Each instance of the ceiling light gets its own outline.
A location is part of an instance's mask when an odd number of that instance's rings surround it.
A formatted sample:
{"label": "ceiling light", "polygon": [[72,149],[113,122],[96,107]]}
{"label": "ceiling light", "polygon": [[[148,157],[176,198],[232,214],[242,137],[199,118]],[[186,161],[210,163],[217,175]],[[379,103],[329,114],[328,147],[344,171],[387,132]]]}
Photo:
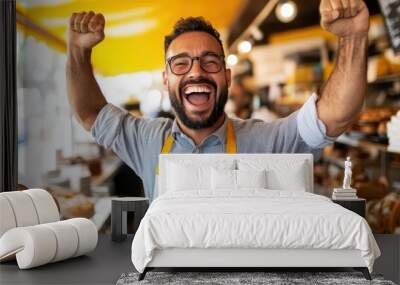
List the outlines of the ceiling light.
{"label": "ceiling light", "polygon": [[290,0],[288,1],[283,1],[278,4],[275,11],[277,18],[282,22],[287,23],[293,20],[297,15],[297,6],[295,2]]}
{"label": "ceiling light", "polygon": [[229,66],[233,66],[237,64],[238,62],[238,57],[235,55],[233,54],[229,54],[231,55],[228,55],[227,59],[227,63]]}
{"label": "ceiling light", "polygon": [[238,49],[240,53],[247,53],[251,51],[252,47],[252,45],[250,41],[244,40],[246,41],[243,41],[239,44]]}

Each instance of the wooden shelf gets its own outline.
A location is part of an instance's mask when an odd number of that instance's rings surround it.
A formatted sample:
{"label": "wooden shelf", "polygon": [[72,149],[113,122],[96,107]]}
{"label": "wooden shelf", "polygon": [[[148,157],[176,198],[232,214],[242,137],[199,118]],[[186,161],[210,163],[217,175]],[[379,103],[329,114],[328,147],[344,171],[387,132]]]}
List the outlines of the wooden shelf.
{"label": "wooden shelf", "polygon": [[336,140],[337,143],[339,143],[354,147],[358,147],[367,150],[380,151],[400,154],[400,152],[389,149],[387,144],[386,146],[386,144],[369,141],[365,139],[361,139],[353,138],[347,135],[340,135]]}
{"label": "wooden shelf", "polygon": [[103,170],[101,175],[91,177],[91,184],[92,188],[103,184],[110,180],[114,175],[122,163],[120,159],[117,157],[112,157],[103,161],[102,166]]}
{"label": "wooden shelf", "polygon": [[321,85],[325,82],[323,81],[317,80],[315,81],[300,81],[288,83],[283,83],[284,86],[300,86]]}
{"label": "wooden shelf", "polygon": [[380,77],[373,81],[368,82],[368,84],[375,84],[388,83],[398,81],[400,81],[400,74],[391,74],[389,75],[385,75]]}
{"label": "wooden shelf", "polygon": [[344,159],[340,159],[330,156],[324,155],[322,158],[323,161],[328,163],[331,164],[332,164],[340,168],[344,168]]}
{"label": "wooden shelf", "polygon": [[[344,163],[346,158],[342,157],[339,158],[331,156],[325,155],[323,155],[322,158],[323,162],[325,162],[336,166],[339,168],[345,169],[344,168]],[[367,159],[368,160],[362,159],[358,159],[352,158],[352,162],[356,164],[362,162],[366,163],[371,164],[371,160]]]}

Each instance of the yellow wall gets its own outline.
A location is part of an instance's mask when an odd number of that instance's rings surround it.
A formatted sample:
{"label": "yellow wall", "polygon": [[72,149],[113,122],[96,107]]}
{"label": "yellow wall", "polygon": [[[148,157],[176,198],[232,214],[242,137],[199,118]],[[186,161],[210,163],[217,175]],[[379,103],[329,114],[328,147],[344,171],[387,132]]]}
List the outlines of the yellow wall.
{"label": "yellow wall", "polygon": [[[170,33],[173,25],[180,17],[195,16],[205,16],[218,29],[228,28],[241,6],[241,0],[227,0],[223,1],[207,0],[200,1],[176,0],[160,1],[116,0],[65,0],[55,4],[29,7],[19,3],[18,8],[36,23],[61,40],[66,41],[66,33],[69,16],[74,12],[87,11],[91,10],[103,13],[106,19],[106,40],[95,48],[93,55],[93,63],[97,71],[106,76],[139,71],[161,69],[164,65],[163,40],[165,35]],[[28,34],[34,35],[37,39],[46,41],[54,48],[65,51],[59,44],[49,43],[49,40],[27,29],[22,29]]]}

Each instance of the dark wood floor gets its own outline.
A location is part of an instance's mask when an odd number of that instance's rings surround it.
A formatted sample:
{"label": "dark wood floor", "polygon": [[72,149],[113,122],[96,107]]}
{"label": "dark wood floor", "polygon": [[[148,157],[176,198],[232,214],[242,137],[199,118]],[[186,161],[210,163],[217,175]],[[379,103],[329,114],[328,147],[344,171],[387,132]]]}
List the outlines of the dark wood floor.
{"label": "dark wood floor", "polygon": [[[17,284],[115,284],[122,273],[131,272],[135,271],[131,261],[131,244],[133,237],[130,235],[126,241],[118,243],[112,242],[110,235],[100,235],[98,245],[95,251],[86,256],[84,256],[27,270],[19,270],[15,261],[0,264],[0,285]],[[374,273],[379,273],[384,275],[385,279],[390,280],[398,284],[400,283],[400,235],[376,235],[375,237],[383,255],[375,261]],[[333,268],[328,270],[336,271]],[[314,269],[307,269],[308,272]]]}

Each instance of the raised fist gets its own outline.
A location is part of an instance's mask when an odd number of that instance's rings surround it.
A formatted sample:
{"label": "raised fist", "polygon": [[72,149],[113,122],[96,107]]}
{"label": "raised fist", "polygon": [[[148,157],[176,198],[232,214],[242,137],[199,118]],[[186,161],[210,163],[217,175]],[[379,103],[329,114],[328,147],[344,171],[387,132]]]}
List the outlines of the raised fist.
{"label": "raised fist", "polygon": [[103,40],[105,36],[104,34],[105,20],[104,16],[100,13],[96,15],[92,10],[88,13],[84,12],[78,13],[73,13],[70,19],[68,34],[68,45],[76,47],[81,49],[90,50],[96,45]]}
{"label": "raised fist", "polygon": [[369,14],[368,9],[363,0],[321,0],[320,6],[321,26],[326,30],[340,37],[359,36],[364,36],[368,34],[369,24]]}

